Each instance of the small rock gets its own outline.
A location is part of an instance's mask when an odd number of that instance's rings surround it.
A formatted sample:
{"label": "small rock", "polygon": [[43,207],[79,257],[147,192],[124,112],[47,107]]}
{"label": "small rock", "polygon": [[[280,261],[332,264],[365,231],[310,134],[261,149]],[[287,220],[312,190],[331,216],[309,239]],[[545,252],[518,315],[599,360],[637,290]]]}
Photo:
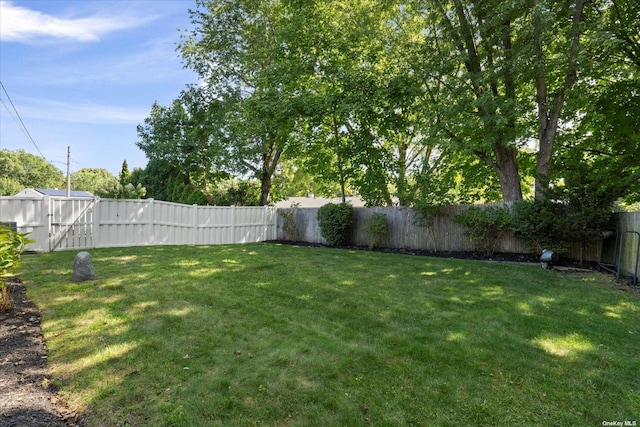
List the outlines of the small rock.
{"label": "small rock", "polygon": [[76,256],[74,260],[72,278],[73,282],[80,282],[90,280],[94,280],[96,277],[94,268],[91,261],[91,255],[87,252],[79,252]]}

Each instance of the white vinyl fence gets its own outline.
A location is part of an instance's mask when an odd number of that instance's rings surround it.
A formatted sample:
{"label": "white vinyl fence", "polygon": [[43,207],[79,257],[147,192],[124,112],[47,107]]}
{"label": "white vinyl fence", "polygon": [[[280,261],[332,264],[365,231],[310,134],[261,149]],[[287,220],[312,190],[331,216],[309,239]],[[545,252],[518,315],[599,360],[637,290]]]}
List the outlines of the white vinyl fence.
{"label": "white vinyl fence", "polygon": [[105,247],[186,244],[220,244],[257,242],[276,238],[276,220],[275,207],[218,207],[187,205],[158,201],[152,199],[138,200],[46,197],[39,198],[0,197],[0,222],[17,222],[18,231],[30,233],[29,238],[36,240],[27,249],[40,252],[69,249],[83,249]]}

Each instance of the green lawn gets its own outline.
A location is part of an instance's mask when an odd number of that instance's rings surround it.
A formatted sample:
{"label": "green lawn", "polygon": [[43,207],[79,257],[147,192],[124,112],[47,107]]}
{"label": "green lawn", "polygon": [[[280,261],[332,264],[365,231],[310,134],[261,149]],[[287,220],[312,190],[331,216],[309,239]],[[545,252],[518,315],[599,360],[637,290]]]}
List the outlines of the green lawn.
{"label": "green lawn", "polygon": [[89,426],[129,425],[172,426],[295,426],[508,425],[601,426],[604,421],[640,421],[640,294],[615,289],[610,277],[595,273],[578,276],[545,271],[536,266],[489,263],[356,251],[261,244],[132,248],[91,250],[98,280],[81,283],[70,282],[74,251],[25,256],[20,271],[29,295],[43,311],[43,326],[54,382],[68,403],[89,413]]}

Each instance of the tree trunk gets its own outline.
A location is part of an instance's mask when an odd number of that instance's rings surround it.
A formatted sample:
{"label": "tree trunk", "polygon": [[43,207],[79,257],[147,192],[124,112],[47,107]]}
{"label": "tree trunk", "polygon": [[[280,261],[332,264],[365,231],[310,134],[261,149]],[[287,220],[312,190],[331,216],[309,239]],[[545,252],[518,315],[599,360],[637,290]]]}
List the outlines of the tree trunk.
{"label": "tree trunk", "polygon": [[545,57],[543,45],[543,30],[542,7],[539,0],[535,0],[534,4],[536,9],[534,13],[534,23],[535,75],[536,99],[538,110],[539,149],[537,159],[535,189],[535,200],[543,200],[550,182],[553,159],[553,152],[558,130],[559,121],[562,110],[565,104],[566,94],[573,86],[577,78],[577,65],[580,37],[582,33],[580,27],[583,20],[583,13],[586,0],[576,0],[572,16],[572,24],[569,42],[568,60],[564,84],[551,98],[548,93],[545,65]]}
{"label": "tree trunk", "polygon": [[260,206],[264,206],[268,205],[269,201],[269,197],[271,188],[271,174],[263,173],[261,180],[261,189]]}
{"label": "tree trunk", "polygon": [[[540,124],[539,141],[539,149],[537,155],[536,176],[535,178],[534,193],[535,200],[540,201],[544,199],[550,181],[553,151],[557,129],[557,119],[556,126],[550,127],[551,123]],[[545,108],[539,106],[539,112]],[[549,120],[543,120],[546,122]]]}
{"label": "tree trunk", "polygon": [[340,155],[338,155],[338,164],[339,182],[340,186],[341,196],[342,203],[346,203],[346,178],[343,171],[342,163]]}
{"label": "tree trunk", "polygon": [[264,152],[262,153],[261,178],[261,190],[260,205],[264,206],[268,205],[272,183],[272,179],[277,167],[283,150],[277,148],[277,144],[275,138],[269,137],[269,142],[265,148]]}
{"label": "tree trunk", "polygon": [[397,178],[396,183],[398,202],[399,206],[409,206],[412,201],[410,195],[408,194],[407,171],[407,144],[403,140],[398,148],[398,174]]}
{"label": "tree trunk", "polygon": [[494,143],[493,150],[495,157],[495,161],[491,160],[486,154],[476,153],[482,160],[494,169],[498,176],[502,192],[504,202],[510,202],[519,201],[523,199],[517,160],[517,148],[507,147],[500,143]]}

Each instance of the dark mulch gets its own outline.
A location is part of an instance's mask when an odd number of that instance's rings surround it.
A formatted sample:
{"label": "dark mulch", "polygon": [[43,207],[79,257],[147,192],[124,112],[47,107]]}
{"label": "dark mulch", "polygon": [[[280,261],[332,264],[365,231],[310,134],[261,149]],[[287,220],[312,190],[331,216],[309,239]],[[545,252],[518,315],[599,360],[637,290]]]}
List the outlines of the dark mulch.
{"label": "dark mulch", "polygon": [[[539,259],[541,255],[532,254],[510,253],[505,253],[499,252],[491,254],[486,254],[470,251],[455,251],[451,252],[445,251],[436,252],[427,250],[415,249],[393,248],[374,248],[373,251],[403,254],[417,256],[473,260],[508,262],[529,263],[540,263]],[[275,243],[314,247],[333,247],[318,243],[299,242],[287,240],[272,240],[265,243]],[[579,261],[563,258],[561,258],[553,265],[569,267],[578,267]],[[357,250],[370,250],[366,247],[356,246],[348,246],[346,247],[334,247],[332,248]],[[596,263],[585,262],[582,267],[586,269],[595,269]]]}
{"label": "dark mulch", "polygon": [[[436,252],[427,250],[396,248],[374,248],[373,251],[402,254],[416,256],[485,261],[525,263],[530,264],[535,264],[542,267],[539,254],[504,253],[499,252],[489,255],[471,251]],[[598,271],[611,274],[612,270],[610,268],[600,268],[597,262],[586,261],[582,262],[569,258],[561,257],[547,267],[561,274],[587,274],[591,271]],[[289,240],[269,240],[264,243],[292,245],[307,247],[322,247],[347,250],[370,250],[366,247],[356,246],[330,246],[325,244],[293,241]],[[614,286],[617,289],[625,292],[640,293],[640,283],[633,283],[632,278],[621,276]]]}
{"label": "dark mulch", "polygon": [[15,427],[64,427],[80,425],[75,414],[68,410],[60,400],[50,383],[46,363],[47,351],[40,329],[41,316],[36,306],[27,299],[25,287],[16,278],[6,282],[12,296],[14,307],[8,311],[0,312],[0,426]]}

